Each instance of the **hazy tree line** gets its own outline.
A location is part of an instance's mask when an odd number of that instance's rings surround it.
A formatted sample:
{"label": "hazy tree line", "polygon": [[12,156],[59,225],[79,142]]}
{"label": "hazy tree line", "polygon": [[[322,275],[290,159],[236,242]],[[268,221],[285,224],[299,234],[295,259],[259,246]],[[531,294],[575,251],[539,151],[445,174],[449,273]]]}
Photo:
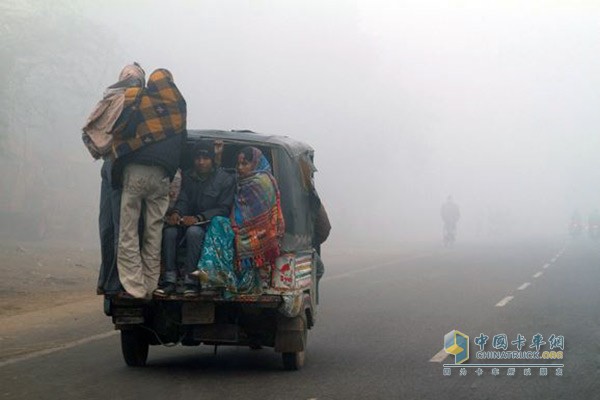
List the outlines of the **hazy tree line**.
{"label": "hazy tree line", "polygon": [[50,2],[27,0],[7,0],[0,5],[0,33],[4,43],[0,48],[2,84],[0,90],[0,162],[3,171],[0,186],[0,224],[2,233],[16,238],[81,239],[95,239],[96,230],[90,225],[94,220],[88,216],[90,212],[97,212],[97,181],[89,178],[97,176],[97,168],[83,150],[79,137],[85,117],[100,94],[97,89],[106,85],[112,75],[105,69],[116,52],[106,44],[111,43],[111,33],[93,25],[82,16],[76,2],[61,0]]}

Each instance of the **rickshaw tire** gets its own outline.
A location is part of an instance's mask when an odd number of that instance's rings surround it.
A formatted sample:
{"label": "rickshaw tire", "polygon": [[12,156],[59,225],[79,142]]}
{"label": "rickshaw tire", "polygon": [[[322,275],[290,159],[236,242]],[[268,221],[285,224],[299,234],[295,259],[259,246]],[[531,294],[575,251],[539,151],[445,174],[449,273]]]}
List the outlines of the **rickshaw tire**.
{"label": "rickshaw tire", "polygon": [[306,351],[308,330],[306,326],[303,332],[304,350],[296,352],[282,352],[282,358],[284,369],[288,371],[294,371],[299,370],[305,365]]}
{"label": "rickshaw tire", "polygon": [[123,358],[127,366],[132,367],[142,367],[146,365],[149,348],[149,342],[143,330],[139,328],[135,328],[133,329],[121,330],[121,345]]}
{"label": "rickshaw tire", "polygon": [[298,352],[288,352],[282,353],[282,357],[284,369],[288,371],[299,370],[304,366],[305,356],[305,351]]}

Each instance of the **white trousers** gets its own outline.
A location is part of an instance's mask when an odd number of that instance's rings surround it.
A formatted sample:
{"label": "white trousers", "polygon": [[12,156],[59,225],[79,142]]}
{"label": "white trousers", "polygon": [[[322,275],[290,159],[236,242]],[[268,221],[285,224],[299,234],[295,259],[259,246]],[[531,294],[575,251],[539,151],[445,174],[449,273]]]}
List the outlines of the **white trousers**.
{"label": "white trousers", "polygon": [[[121,283],[126,291],[131,295],[137,298],[149,298],[157,286],[160,273],[160,262],[163,220],[169,204],[168,192],[170,181],[163,167],[134,164],[130,164],[125,167],[123,174],[123,189],[121,201],[119,238],[117,264]],[[143,240],[140,247],[138,229],[141,212],[143,202],[145,205]]]}

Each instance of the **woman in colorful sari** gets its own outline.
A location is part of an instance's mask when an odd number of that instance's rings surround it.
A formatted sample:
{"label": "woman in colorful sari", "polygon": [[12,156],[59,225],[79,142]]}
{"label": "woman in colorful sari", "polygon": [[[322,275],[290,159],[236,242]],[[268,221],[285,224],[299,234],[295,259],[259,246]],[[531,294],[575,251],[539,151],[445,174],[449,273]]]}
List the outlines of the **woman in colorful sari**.
{"label": "woman in colorful sari", "polygon": [[279,188],[272,172],[270,164],[260,150],[254,147],[245,147],[238,155],[236,168],[238,176],[237,186],[231,218],[232,227],[235,234],[236,266],[238,271],[238,288],[243,292],[251,283],[256,284],[258,280],[249,278],[249,276],[260,276],[261,286],[268,286],[271,267],[280,253],[280,241],[284,233],[284,222],[281,209]]}

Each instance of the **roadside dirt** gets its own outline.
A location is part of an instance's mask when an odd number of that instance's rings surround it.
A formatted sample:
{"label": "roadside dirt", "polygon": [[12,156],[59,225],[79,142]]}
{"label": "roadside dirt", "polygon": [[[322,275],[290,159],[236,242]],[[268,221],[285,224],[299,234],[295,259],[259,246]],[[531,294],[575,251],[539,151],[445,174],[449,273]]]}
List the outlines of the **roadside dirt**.
{"label": "roadside dirt", "polygon": [[0,322],[3,318],[30,312],[52,308],[62,305],[96,297],[95,291],[99,261],[99,249],[82,248],[66,244],[52,243],[2,242],[0,246],[0,263],[2,274],[0,281]]}
{"label": "roadside dirt", "polygon": [[95,294],[100,255],[98,249],[77,247],[67,243],[19,242],[2,241],[0,245],[0,269],[3,275],[0,284],[0,364],[9,359],[42,350],[59,347],[66,343],[113,330],[110,319],[103,314],[103,297]]}

